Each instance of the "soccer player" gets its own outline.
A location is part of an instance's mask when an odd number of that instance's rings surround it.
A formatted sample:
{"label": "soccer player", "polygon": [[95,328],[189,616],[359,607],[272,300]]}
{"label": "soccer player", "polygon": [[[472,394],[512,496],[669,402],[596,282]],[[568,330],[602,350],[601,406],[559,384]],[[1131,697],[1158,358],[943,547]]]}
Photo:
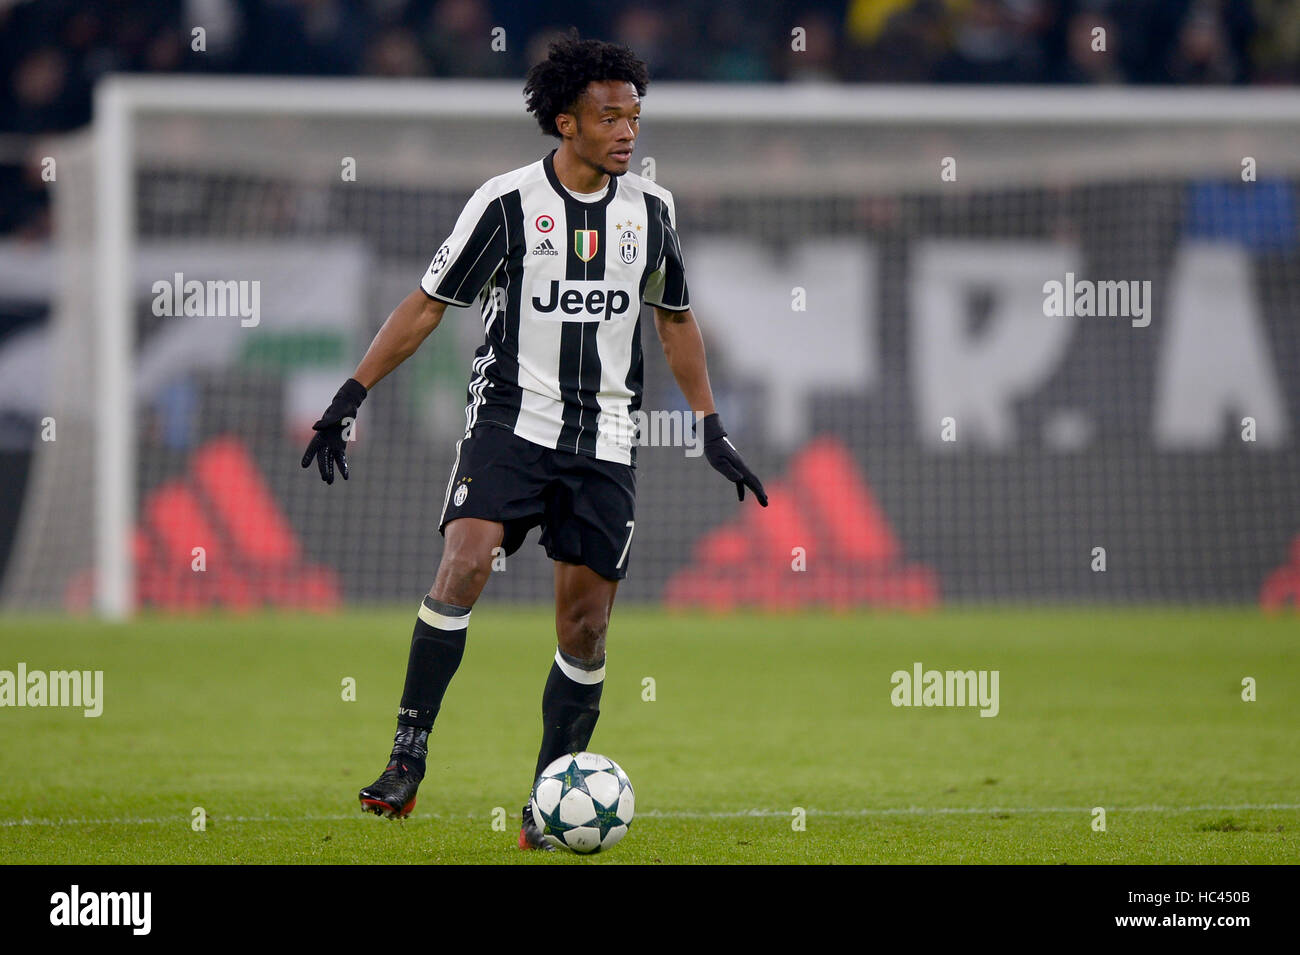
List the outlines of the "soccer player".
{"label": "soccer player", "polygon": [[[427,739],[463,653],[472,609],[490,574],[494,547],[512,555],[534,525],[555,568],[557,650],[542,695],[543,734],[534,777],[558,756],[586,749],[598,717],[605,669],[606,630],[618,583],[627,573],[635,522],[635,424],[644,385],[639,321],[642,303],[650,304],[668,363],[703,432],[707,461],[743,493],[747,486],[765,507],[766,491],[727,437],[713,403],[701,334],[691,310],[672,195],[664,188],[630,172],[648,70],[629,49],[569,33],[527,74],[526,108],[560,145],[541,160],[488,180],[474,193],[416,289],[392,312],[320,421],[301,466],[317,462],[323,481],[349,477],[343,433],[371,388],[412,353],[439,324],[447,305],[480,304],[486,339],[476,352],[467,393],[466,426],[445,492],[439,528],[446,541],[436,578],[417,615],[390,760],[379,779],[359,792],[362,808],[395,819],[411,813],[426,767]],[[525,802],[519,848],[548,848]]]}

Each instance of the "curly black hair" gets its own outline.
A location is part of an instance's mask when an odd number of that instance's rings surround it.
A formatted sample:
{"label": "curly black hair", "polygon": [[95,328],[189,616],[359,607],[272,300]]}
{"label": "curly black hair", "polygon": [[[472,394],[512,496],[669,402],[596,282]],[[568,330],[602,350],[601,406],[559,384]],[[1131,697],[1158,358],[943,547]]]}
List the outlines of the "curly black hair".
{"label": "curly black hair", "polygon": [[630,82],[635,88],[638,96],[644,96],[649,80],[647,66],[627,47],[594,39],[581,39],[576,29],[572,29],[549,46],[549,56],[532,67],[527,75],[524,90],[528,112],[533,114],[545,134],[561,137],[554,120],[558,114],[571,111],[590,83],[609,80]]}

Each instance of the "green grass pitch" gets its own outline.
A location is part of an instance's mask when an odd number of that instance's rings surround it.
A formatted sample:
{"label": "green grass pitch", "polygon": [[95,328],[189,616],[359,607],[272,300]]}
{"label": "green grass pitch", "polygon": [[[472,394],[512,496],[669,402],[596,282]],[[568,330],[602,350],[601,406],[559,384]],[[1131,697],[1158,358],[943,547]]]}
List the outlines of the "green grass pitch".
{"label": "green grass pitch", "polygon": [[[1224,610],[961,610],[925,614],[676,614],[632,606],[614,607],[601,719],[590,748],[620,762],[636,788],[637,817],[627,838],[610,852],[592,857],[519,852],[514,844],[540,735],[540,695],[555,647],[550,609],[507,609],[486,599],[474,611],[467,652],[431,739],[430,767],[413,816],[402,824],[360,813],[355,793],[382,769],[391,738],[415,608],[334,616],[278,615],[147,618],[123,627],[67,618],[0,618],[0,670],[103,670],[104,715],[87,719],[78,708],[0,708],[0,861],[7,863],[473,863],[576,864],[737,862],[1114,863],[1294,863],[1300,860],[1300,630],[1295,619]],[[984,719],[972,708],[893,707],[889,675],[918,661],[928,669],[999,670],[1000,713]],[[1243,677],[1257,680],[1257,701],[1242,701]],[[1092,807],[1106,808],[1106,831],[1093,831]],[[191,828],[194,807],[206,812],[206,831]],[[343,679],[355,679],[356,701],[343,700]],[[505,809],[505,829],[493,827],[495,807]],[[643,700],[646,677],[654,680],[654,701]],[[794,828],[796,806],[805,811],[806,829]]]}

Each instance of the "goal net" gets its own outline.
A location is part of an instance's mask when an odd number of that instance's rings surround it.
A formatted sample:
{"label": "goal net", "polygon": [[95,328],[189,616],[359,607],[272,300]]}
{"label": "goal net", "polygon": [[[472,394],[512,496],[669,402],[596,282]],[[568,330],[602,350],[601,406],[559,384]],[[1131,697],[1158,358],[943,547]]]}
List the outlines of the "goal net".
{"label": "goal net", "polygon": [[[1299,105],[1272,93],[661,86],[649,90],[633,168],[673,191],[694,311],[704,332],[715,399],[733,440],[770,492],[770,508],[743,501],[681,432],[686,407],[659,348],[651,312],[642,314],[645,375],[636,527],[620,598],[679,607],[932,606],[945,602],[1289,602],[1300,588],[1300,398]],[[52,439],[39,444],[1,597],[6,608],[188,609],[413,601],[430,586],[443,545],[436,528],[463,416],[472,353],[484,333],[477,309],[452,309],[418,353],[372,391],[350,446],[351,480],[328,486],[298,465],[311,427],[391,309],[414,288],[472,191],[488,178],[539,159],[553,146],[524,112],[518,84],[144,79],[114,79],[98,93],[95,136],[65,143],[54,191],[61,275],[52,325]],[[497,563],[486,596],[519,602],[550,599],[553,573],[533,531],[520,553]]]}

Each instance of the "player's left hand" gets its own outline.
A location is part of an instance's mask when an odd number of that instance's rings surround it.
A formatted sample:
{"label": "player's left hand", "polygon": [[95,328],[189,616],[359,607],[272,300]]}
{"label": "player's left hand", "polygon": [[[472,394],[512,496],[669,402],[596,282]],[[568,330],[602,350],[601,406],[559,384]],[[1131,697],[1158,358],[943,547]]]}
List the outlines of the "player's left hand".
{"label": "player's left hand", "polygon": [[726,436],[726,432],[721,424],[719,415],[715,412],[703,418],[704,452],[710,465],[728,479],[736,482],[738,499],[743,501],[746,485],[751,489],[762,506],[768,506],[767,496],[760,481],[744,462],[736,448]]}
{"label": "player's left hand", "polygon": [[328,485],[333,483],[336,463],[340,474],[347,481],[349,473],[345,452],[346,444],[343,430],[354,421],[360,405],[367,393],[367,389],[351,377],[338,391],[333,401],[320,420],[312,426],[316,432],[302,458],[301,467],[308,468],[314,459],[317,463],[322,478]]}

